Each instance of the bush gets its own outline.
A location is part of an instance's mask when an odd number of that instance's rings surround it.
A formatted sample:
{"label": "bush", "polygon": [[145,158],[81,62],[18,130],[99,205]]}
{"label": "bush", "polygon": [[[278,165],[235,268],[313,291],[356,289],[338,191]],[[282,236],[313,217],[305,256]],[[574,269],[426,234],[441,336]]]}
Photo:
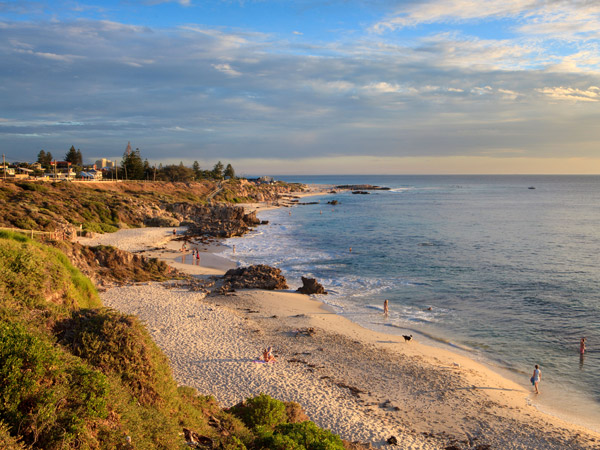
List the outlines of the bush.
{"label": "bush", "polygon": [[62,344],[67,346],[74,355],[82,358],[105,373],[115,374],[130,388],[132,393],[144,405],[157,404],[163,398],[172,395],[176,389],[166,357],[159,351],[144,328],[134,316],[127,316],[111,310],[79,310],[73,312],[71,318],[57,323],[56,330]]}
{"label": "bush", "polygon": [[272,398],[265,394],[261,394],[253,398],[246,399],[246,401],[233,407],[231,411],[234,415],[238,416],[249,428],[253,429],[272,430],[277,426],[285,422],[287,418],[285,404],[278,400]]}
{"label": "bush", "polygon": [[7,306],[18,309],[27,308],[39,310],[99,306],[100,302],[95,289],[89,280],[81,275],[72,265],[62,252],[42,245],[18,233],[0,232],[0,300],[0,305]]}
{"label": "bush", "polygon": [[84,222],[83,225],[83,230],[92,232],[101,233],[112,233],[118,231],[119,227],[109,224],[105,223],[93,222]]}
{"label": "bush", "polygon": [[24,190],[41,192],[45,193],[49,191],[48,187],[44,185],[37,183],[17,183],[15,184]]}
{"label": "bush", "polygon": [[16,324],[0,323],[0,330],[0,406],[0,419],[4,421],[13,432],[18,432],[27,443],[34,443],[41,448],[51,448],[59,442],[69,443],[85,432],[86,421],[97,418],[104,418],[107,414],[106,398],[108,391],[108,382],[104,375],[54,348],[50,342],[27,331],[22,325]]}
{"label": "bush", "polygon": [[286,422],[291,423],[299,423],[304,422],[309,420],[309,418],[306,414],[303,408],[299,403],[295,402],[285,402],[285,407],[287,419]]}
{"label": "bush", "polygon": [[5,450],[25,450],[25,448],[20,442],[20,440],[10,435],[9,430],[7,425],[0,420],[0,449]]}
{"label": "bush", "polygon": [[[273,435],[273,439],[277,441],[279,435],[283,436],[286,442],[293,441],[301,446],[297,448],[304,448],[307,450],[344,450],[343,442],[340,437],[327,430],[323,430],[310,421],[292,424],[282,424],[277,426]],[[285,449],[290,447],[281,447]]]}

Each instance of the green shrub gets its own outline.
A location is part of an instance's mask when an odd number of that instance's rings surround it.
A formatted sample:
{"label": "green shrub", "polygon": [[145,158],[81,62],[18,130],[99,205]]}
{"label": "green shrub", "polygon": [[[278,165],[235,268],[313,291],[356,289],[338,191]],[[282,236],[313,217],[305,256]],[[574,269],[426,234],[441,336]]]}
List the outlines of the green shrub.
{"label": "green shrub", "polygon": [[251,429],[272,430],[277,426],[285,422],[287,417],[284,403],[265,394],[261,394],[253,398],[249,398],[243,403],[232,408],[231,412],[238,417]]}
{"label": "green shrub", "polygon": [[145,405],[156,404],[166,397],[172,396],[176,388],[172,379],[168,361],[152,341],[148,333],[135,317],[127,316],[111,310],[88,310],[73,311],[71,318],[58,323],[56,327],[61,343],[67,346],[74,355],[82,358],[105,373],[116,374],[130,389],[140,402]]}
{"label": "green shrub", "polygon": [[83,230],[92,232],[101,233],[112,233],[118,231],[118,227],[114,225],[106,223],[92,222],[84,222],[83,225]]}
{"label": "green shrub", "polygon": [[76,269],[62,252],[31,240],[22,234],[7,232],[0,232],[0,304],[6,307],[35,309],[39,310],[99,306],[100,302],[95,289],[89,280]]}
{"label": "green shrub", "polygon": [[39,183],[17,183],[15,184],[24,190],[41,192],[45,193],[49,191],[48,187]]}
{"label": "green shrub", "polygon": [[[327,430],[322,429],[318,427],[311,421],[304,421],[306,422],[292,424],[288,423],[277,426],[273,435],[273,439],[277,439],[277,436],[280,435],[290,440],[300,445],[299,449],[304,448],[307,450],[344,450],[343,442],[340,437]],[[281,447],[285,449],[290,447]],[[268,448],[275,448],[270,446]]]}
{"label": "green shrub", "polygon": [[297,442],[291,437],[279,434],[272,434],[260,442],[267,448],[273,450],[307,450],[304,446]]}
{"label": "green shrub", "polygon": [[107,416],[106,398],[109,385],[105,376],[63,353],[42,337],[34,335],[19,324],[0,323],[0,359],[3,363],[0,367],[0,418],[14,431],[18,431],[26,443],[34,443],[41,448],[51,448],[59,442],[70,443],[86,432],[85,427],[86,421]]}

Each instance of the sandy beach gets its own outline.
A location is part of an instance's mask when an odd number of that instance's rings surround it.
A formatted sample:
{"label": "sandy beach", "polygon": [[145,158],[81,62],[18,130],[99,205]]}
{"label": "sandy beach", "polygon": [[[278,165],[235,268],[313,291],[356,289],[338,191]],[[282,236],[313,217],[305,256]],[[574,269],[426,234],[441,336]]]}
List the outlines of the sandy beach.
{"label": "sandy beach", "polygon": [[[290,292],[246,290],[223,296],[209,296],[159,283],[113,287],[101,294],[104,305],[138,317],[145,322],[154,340],[170,359],[176,380],[213,396],[226,408],[246,398],[263,392],[282,400],[300,402],[313,422],[351,441],[369,442],[376,447],[387,446],[386,439],[394,435],[402,449],[441,449],[453,444],[460,448],[527,449],[600,449],[600,434],[542,413],[531,402],[532,393],[476,362],[455,353],[365,329],[326,309],[321,302],[307,296]],[[222,274],[234,264],[216,253],[218,245],[203,246],[199,265],[181,262],[181,243],[172,240],[172,230],[147,228],[126,230],[81,241],[90,245],[105,244],[158,257],[178,269],[199,277]],[[262,347],[274,346],[277,362],[266,364],[258,362]]]}

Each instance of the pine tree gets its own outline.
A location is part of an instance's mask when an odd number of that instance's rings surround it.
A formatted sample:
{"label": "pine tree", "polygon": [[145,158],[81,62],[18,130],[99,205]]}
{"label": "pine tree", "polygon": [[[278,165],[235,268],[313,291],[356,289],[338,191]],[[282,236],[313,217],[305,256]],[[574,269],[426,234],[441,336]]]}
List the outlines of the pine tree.
{"label": "pine tree", "polygon": [[77,157],[77,152],[73,144],[65,156],[65,161],[69,162],[73,165],[77,165],[78,155]]}
{"label": "pine tree", "polygon": [[37,162],[40,163],[43,167],[46,163],[46,153],[43,149],[38,153]]}
{"label": "pine tree", "polygon": [[227,164],[227,165],[223,174],[225,178],[231,178],[231,179],[235,178],[235,172],[231,164]]}
{"label": "pine tree", "polygon": [[134,151],[128,151],[127,148],[122,158],[121,166],[127,179],[136,180],[143,180],[145,175],[144,166],[143,162],[141,157],[139,147]]}
{"label": "pine tree", "polygon": [[202,178],[202,174],[200,166],[198,162],[199,161],[194,161],[192,168],[194,172],[196,180]]}
{"label": "pine tree", "polygon": [[212,174],[213,178],[218,179],[222,179],[223,177],[223,171],[224,167],[221,161],[218,161],[217,165],[216,163],[212,171]]}

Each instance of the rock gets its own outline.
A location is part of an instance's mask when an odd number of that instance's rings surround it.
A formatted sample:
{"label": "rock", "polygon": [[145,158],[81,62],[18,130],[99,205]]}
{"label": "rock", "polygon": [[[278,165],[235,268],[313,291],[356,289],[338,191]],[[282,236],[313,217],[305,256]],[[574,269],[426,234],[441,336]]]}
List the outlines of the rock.
{"label": "rock", "polygon": [[169,211],[175,216],[190,223],[187,234],[195,236],[208,236],[225,238],[244,235],[251,227],[261,224],[261,220],[256,217],[256,212],[245,213],[244,208],[239,206],[219,205],[201,205],[185,203],[179,203],[168,206]]}
{"label": "rock", "polygon": [[302,277],[303,286],[297,289],[297,291],[303,294],[309,295],[316,294],[327,294],[327,293],[322,285],[315,280],[317,279]]}
{"label": "rock", "polygon": [[336,205],[338,204],[338,201],[336,200],[330,200],[332,201],[328,201],[327,204]]}
{"label": "rock", "polygon": [[389,190],[392,188],[386,187],[382,187],[374,185],[366,184],[360,184],[356,185],[344,185],[336,186],[336,189],[349,190],[360,190],[364,191],[369,190]]}
{"label": "rock", "polygon": [[229,291],[236,289],[265,289],[270,290],[287,289],[289,288],[285,279],[281,273],[282,270],[265,265],[256,265],[245,267],[228,270],[224,276],[224,281],[222,290]]}
{"label": "rock", "polygon": [[392,437],[388,438],[386,442],[390,445],[398,445],[398,441],[396,437],[394,436],[390,436]]}

